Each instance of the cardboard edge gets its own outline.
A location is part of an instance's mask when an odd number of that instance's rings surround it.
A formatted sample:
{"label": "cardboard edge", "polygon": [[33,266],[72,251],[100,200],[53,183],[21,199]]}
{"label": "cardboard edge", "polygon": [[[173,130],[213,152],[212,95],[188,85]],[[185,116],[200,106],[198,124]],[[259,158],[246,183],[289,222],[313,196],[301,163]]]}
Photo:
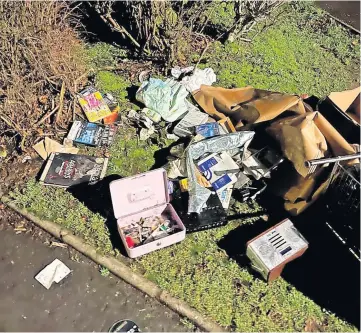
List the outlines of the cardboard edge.
{"label": "cardboard edge", "polygon": [[52,163],[56,153],[51,153],[50,157],[49,157],[45,167],[41,176],[39,180],[39,182],[45,185],[48,185],[45,183],[45,179],[47,175]]}

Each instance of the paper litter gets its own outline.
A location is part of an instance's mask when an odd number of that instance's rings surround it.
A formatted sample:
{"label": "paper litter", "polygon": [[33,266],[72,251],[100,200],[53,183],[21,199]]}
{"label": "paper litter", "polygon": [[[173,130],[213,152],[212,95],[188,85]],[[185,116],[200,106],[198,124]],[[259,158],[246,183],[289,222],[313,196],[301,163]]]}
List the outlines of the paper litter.
{"label": "paper litter", "polygon": [[194,165],[194,161],[200,158],[207,153],[219,153],[241,147],[247,148],[255,133],[251,131],[242,131],[242,132],[226,134],[227,135],[218,136],[191,144],[188,149],[186,157],[187,171],[189,182],[189,194],[188,213],[200,213],[204,205],[207,201],[211,194],[210,190],[198,184],[196,180],[196,166]]}
{"label": "paper litter", "polygon": [[54,282],[58,283],[68,275],[71,271],[65,264],[58,259],[55,259],[53,262],[48,265],[35,276],[35,279],[47,289],[51,287],[52,283]]}
{"label": "paper litter", "polygon": [[67,141],[66,146],[59,143],[47,137],[46,138],[33,146],[34,150],[45,160],[54,152],[76,154],[78,153],[79,149],[75,147],[68,147],[69,143]]}
{"label": "paper litter", "polygon": [[200,125],[206,122],[208,118],[208,116],[206,113],[202,112],[196,107],[192,104],[187,101],[188,109],[189,111],[185,116],[175,127],[173,131],[174,133],[175,134],[181,137],[189,136],[193,134],[192,131],[193,130],[195,126]]}

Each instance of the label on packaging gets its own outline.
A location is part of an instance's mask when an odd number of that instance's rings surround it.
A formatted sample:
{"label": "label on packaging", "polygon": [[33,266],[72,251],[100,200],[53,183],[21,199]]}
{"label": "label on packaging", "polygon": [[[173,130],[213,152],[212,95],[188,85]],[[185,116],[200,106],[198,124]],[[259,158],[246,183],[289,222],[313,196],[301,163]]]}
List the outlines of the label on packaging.
{"label": "label on packaging", "polygon": [[217,194],[219,198],[224,209],[228,209],[229,207],[231,196],[233,189],[232,187],[229,187],[217,192]]}
{"label": "label on packaging", "polygon": [[197,126],[196,127],[196,133],[201,135],[206,138],[215,136],[220,135],[219,124],[217,123],[207,123]]}
{"label": "label on packaging", "polygon": [[[225,188],[229,187],[237,181],[237,177],[233,174],[226,172],[229,170],[239,169],[239,167],[227,153],[223,153],[220,155],[214,153],[205,158],[198,163],[198,167],[200,171],[204,174],[205,178],[210,182],[212,186],[217,192]],[[217,171],[217,174],[214,172]]]}

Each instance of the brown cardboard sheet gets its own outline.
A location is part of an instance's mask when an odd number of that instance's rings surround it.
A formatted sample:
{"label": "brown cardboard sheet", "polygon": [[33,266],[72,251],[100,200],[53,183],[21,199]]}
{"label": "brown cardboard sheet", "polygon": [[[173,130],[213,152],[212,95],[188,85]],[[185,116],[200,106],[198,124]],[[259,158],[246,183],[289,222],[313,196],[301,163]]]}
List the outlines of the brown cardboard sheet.
{"label": "brown cardboard sheet", "polygon": [[292,111],[296,114],[304,114],[306,111],[302,100],[299,96],[283,94],[249,87],[231,89],[202,85],[201,88],[193,93],[194,98],[202,109],[217,120],[222,119],[228,116],[232,121],[237,130],[245,124],[251,124],[271,120],[287,110]]}
{"label": "brown cardboard sheet", "polygon": [[[287,158],[293,163],[294,170],[289,170],[287,177],[283,178],[284,184],[280,184],[278,194],[282,196],[285,200],[285,207],[291,214],[296,215],[303,211],[311,204],[326,190],[329,177],[331,172],[330,168],[323,167],[319,169],[314,173],[308,174],[308,168],[304,167],[304,162],[309,159],[318,158],[325,156],[336,156],[352,154],[356,152],[355,148],[349,144],[319,112],[313,112],[302,115],[285,118],[272,123],[268,130],[280,143],[282,150]],[[347,164],[355,163],[357,161],[351,161]]]}
{"label": "brown cardboard sheet", "polygon": [[328,97],[340,110],[344,112],[354,121],[360,124],[360,100],[361,86],[351,90],[347,90],[342,92],[332,92]]}

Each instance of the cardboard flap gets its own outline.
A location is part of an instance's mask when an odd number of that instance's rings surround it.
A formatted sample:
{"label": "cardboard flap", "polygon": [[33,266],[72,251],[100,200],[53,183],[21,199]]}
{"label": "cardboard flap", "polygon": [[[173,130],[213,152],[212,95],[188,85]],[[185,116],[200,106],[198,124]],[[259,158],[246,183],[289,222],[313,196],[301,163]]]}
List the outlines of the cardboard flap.
{"label": "cardboard flap", "polygon": [[169,199],[166,171],[162,168],[122,179],[110,182],[110,191],[114,213],[114,214],[117,219],[163,204],[168,203]]}
{"label": "cardboard flap", "polygon": [[358,96],[360,93],[360,87],[357,87],[357,88],[340,92],[332,92],[328,97],[341,111],[346,112],[347,110],[354,101]]}

